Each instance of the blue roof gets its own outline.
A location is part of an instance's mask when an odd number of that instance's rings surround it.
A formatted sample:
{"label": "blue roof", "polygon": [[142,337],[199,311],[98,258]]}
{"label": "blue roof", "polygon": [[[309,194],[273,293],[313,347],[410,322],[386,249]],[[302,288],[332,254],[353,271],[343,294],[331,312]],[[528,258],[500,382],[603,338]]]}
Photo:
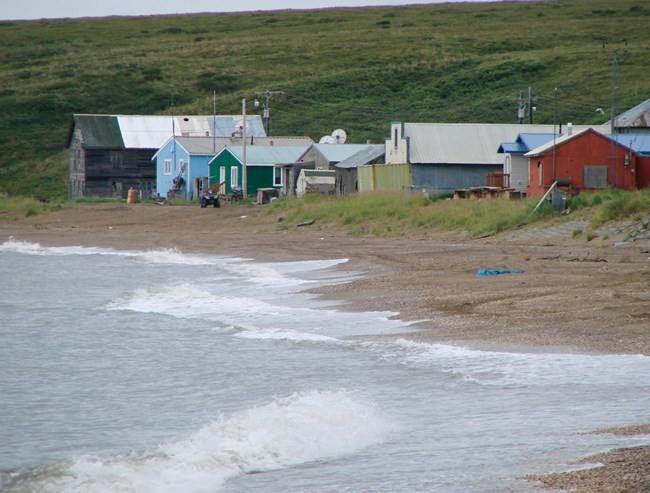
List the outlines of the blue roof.
{"label": "blue roof", "polygon": [[499,153],[520,154],[524,154],[552,140],[554,137],[554,133],[519,133],[515,142],[502,142],[497,152]]}
{"label": "blue roof", "polygon": [[502,142],[497,151],[498,153],[521,154],[527,152],[523,144],[519,142]]}
{"label": "blue roof", "polygon": [[523,133],[518,135],[517,141],[522,143],[526,149],[525,153],[545,144],[550,141],[554,138],[555,134],[551,133]]}
{"label": "blue roof", "polygon": [[650,155],[650,133],[627,133],[623,134],[615,134],[610,137],[620,144],[627,147],[640,154],[646,155]]}

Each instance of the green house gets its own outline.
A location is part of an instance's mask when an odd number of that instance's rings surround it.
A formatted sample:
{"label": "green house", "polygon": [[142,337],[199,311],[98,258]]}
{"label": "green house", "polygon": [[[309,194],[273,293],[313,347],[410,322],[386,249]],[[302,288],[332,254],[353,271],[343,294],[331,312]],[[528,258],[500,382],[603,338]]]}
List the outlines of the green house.
{"label": "green house", "polygon": [[[281,165],[298,162],[311,146],[245,146],[246,155],[247,195],[256,195],[258,188],[282,188],[282,170]],[[229,193],[236,188],[242,188],[244,160],[244,146],[226,146],[209,162],[209,186],[220,183],[225,182],[221,189],[221,193]]]}

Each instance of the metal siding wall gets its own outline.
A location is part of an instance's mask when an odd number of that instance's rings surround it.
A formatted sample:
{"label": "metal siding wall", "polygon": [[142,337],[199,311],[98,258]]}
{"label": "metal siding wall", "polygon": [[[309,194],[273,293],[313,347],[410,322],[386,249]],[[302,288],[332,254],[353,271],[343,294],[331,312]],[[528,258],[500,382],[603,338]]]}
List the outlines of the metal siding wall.
{"label": "metal siding wall", "polygon": [[406,164],[397,164],[395,165],[378,165],[374,166],[375,178],[375,190],[394,191],[402,191],[411,187],[411,179],[410,166]]}
{"label": "metal siding wall", "polygon": [[358,182],[359,192],[373,191],[373,171],[372,166],[360,166],[357,171],[358,175]]}
{"label": "metal siding wall", "polygon": [[412,165],[413,186],[416,188],[426,189],[430,195],[442,195],[453,194],[454,190],[459,189],[485,185],[486,177],[488,173],[496,172],[502,170],[502,165],[496,165],[492,166],[484,165],[432,165]]}

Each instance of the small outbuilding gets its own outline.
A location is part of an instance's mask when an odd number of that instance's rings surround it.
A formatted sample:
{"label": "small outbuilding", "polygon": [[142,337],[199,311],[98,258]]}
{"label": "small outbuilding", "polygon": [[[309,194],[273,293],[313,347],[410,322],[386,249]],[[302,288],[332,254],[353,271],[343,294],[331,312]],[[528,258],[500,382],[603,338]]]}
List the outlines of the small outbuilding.
{"label": "small outbuilding", "polygon": [[624,134],[613,136],[603,134],[592,128],[588,128],[579,132],[569,133],[551,141],[525,154],[529,160],[530,182],[526,193],[533,197],[543,196],[554,183],[562,184],[573,192],[590,191],[611,188],[632,190],[650,187],[650,148],[650,137],[646,140],[643,135]]}
{"label": "small outbuilding", "polygon": [[296,195],[300,197],[306,194],[311,193],[334,194],[335,190],[336,171],[332,170],[316,170],[302,169],[297,181],[296,191]]}

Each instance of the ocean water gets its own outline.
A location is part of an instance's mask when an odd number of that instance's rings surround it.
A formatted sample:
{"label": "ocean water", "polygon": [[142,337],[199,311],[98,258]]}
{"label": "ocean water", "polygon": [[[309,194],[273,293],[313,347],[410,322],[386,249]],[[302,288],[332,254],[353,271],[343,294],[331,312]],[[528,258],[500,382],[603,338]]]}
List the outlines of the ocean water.
{"label": "ocean water", "polygon": [[534,350],[494,351],[409,341],[408,335],[416,329],[386,313],[349,313],[341,306],[304,293],[307,288],[345,282],[361,274],[347,271],[345,260],[274,263],[261,263],[242,258],[187,254],[172,250],[129,252],[83,247],[52,248],[10,239],[0,245],[0,492],[188,492],[533,492],[535,485],[518,479],[523,475],[572,469],[569,461],[616,447],[648,444],[650,438],[589,434],[597,428],[650,422],[650,358],[639,355],[577,354]]}

